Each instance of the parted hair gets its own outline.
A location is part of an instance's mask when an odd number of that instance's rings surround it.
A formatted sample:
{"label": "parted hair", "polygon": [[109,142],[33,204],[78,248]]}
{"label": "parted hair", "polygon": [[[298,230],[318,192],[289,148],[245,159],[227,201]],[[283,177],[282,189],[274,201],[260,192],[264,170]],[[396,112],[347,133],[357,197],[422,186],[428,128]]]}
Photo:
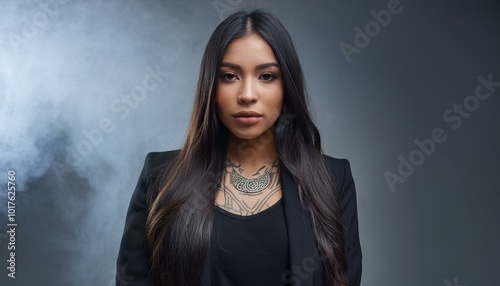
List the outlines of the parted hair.
{"label": "parted hair", "polygon": [[271,46],[280,67],[283,81],[284,96],[281,114],[273,130],[277,152],[282,167],[287,169],[297,182],[303,206],[308,209],[312,220],[317,248],[321,255],[325,285],[346,286],[347,262],[339,201],[335,194],[335,185],[322,155],[320,135],[310,116],[304,78],[296,50],[288,32],[276,17],[262,10],[255,10],[248,12],[241,11],[233,14],[220,23],[210,37],[203,55],[190,123],[184,144],[171,163],[162,167],[158,179],[152,184],[148,193],[149,210],[146,224],[148,245],[151,259],[151,279],[154,285],[199,286],[204,263],[208,257],[214,214],[214,206],[216,194],[221,185],[227,150],[228,131],[217,116],[216,103],[217,82],[220,65],[227,46],[234,40],[249,34],[258,34]]}

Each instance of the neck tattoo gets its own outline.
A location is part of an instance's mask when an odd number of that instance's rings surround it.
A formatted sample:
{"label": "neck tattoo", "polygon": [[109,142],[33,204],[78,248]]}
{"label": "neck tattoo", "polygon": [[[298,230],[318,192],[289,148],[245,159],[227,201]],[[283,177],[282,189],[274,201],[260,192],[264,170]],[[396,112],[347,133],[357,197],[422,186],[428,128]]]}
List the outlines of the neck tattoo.
{"label": "neck tattoo", "polygon": [[249,194],[249,193],[254,194],[260,193],[268,187],[271,180],[270,173],[273,168],[277,162],[278,158],[277,157],[269,167],[263,166],[255,173],[258,174],[264,169],[265,169],[263,173],[259,176],[255,178],[247,178],[241,174],[243,170],[240,165],[237,165],[228,158],[226,164],[231,167],[232,171],[230,173],[230,182],[238,191]]}

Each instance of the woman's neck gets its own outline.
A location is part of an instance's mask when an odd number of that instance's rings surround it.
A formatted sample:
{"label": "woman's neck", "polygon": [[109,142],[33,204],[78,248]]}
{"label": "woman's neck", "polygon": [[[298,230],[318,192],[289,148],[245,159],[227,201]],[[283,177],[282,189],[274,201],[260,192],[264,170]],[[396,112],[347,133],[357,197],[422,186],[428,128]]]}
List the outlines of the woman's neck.
{"label": "woman's neck", "polygon": [[258,168],[264,165],[271,165],[278,156],[277,150],[276,149],[273,130],[269,130],[260,136],[254,139],[246,140],[230,135],[228,145],[227,157],[232,161],[248,168]]}

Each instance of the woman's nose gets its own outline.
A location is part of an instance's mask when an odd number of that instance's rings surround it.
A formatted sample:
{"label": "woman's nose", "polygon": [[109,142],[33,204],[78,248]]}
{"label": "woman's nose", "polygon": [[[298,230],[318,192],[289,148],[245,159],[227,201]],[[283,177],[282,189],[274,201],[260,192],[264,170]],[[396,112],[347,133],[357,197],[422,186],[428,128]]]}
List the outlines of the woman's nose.
{"label": "woman's nose", "polygon": [[254,102],[256,102],[258,98],[256,92],[255,83],[251,80],[245,80],[243,81],[242,82],[242,87],[238,96],[238,102],[241,103],[246,104]]}

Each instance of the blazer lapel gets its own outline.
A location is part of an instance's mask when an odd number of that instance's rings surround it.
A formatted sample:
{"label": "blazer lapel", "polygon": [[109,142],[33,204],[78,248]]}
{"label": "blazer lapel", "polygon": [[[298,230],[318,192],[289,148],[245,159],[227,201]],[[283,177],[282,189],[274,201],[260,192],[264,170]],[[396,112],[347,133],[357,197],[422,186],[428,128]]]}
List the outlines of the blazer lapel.
{"label": "blazer lapel", "polygon": [[313,286],[313,274],[317,262],[314,257],[315,247],[315,240],[311,220],[307,211],[302,207],[296,182],[288,170],[281,164],[280,174],[286,224],[288,234],[290,261],[290,272],[285,274],[284,278],[293,285],[309,286]]}

